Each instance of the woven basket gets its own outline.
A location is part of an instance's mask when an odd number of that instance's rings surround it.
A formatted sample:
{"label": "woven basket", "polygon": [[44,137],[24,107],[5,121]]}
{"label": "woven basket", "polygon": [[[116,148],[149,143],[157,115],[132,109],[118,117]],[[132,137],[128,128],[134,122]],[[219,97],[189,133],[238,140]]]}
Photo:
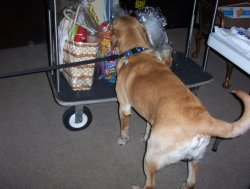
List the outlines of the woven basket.
{"label": "woven basket", "polygon": [[[92,43],[74,42],[67,40],[66,40],[63,46],[63,63],[65,64],[82,61],[86,60],[95,59],[97,56],[98,51],[99,47],[99,43]],[[64,68],[62,72],[68,83],[74,91],[83,90],[87,90],[91,89],[93,82],[94,75],[95,69],[95,63],[84,65],[83,65],[75,67],[65,68]],[[65,19],[69,20],[71,24],[71,28],[67,28],[69,29],[69,35],[72,31],[72,29],[73,25],[77,23],[77,17],[79,12],[82,7],[83,6],[79,5],[76,12],[72,12],[74,11],[68,9],[64,10],[64,13]],[[83,27],[92,33],[91,29],[85,26],[81,25]],[[74,17],[74,18],[70,17],[70,15]]]}
{"label": "woven basket", "polygon": [[[84,65],[83,65],[75,67],[65,68],[63,70],[63,74],[71,88],[76,91],[79,90],[87,90],[91,89],[93,82],[95,67],[95,63]],[[99,46],[99,44],[97,43],[83,43],[79,42],[79,43],[69,41],[65,41],[63,52],[63,60],[65,64],[69,63],[76,62],[93,59],[96,58]]]}

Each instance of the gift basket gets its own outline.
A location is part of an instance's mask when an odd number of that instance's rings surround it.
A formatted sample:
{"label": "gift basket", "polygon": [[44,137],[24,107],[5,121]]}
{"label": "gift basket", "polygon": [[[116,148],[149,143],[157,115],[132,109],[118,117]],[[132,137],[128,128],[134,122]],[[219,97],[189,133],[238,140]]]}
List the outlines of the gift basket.
{"label": "gift basket", "polygon": [[[98,56],[99,46],[99,42],[97,34],[98,30],[98,20],[96,20],[90,12],[91,8],[90,4],[86,3],[77,4],[76,8],[72,7],[70,8],[64,9],[63,14],[64,17],[61,21],[59,27],[60,51],[59,49],[60,59],[60,64],[67,64],[87,60],[94,59]],[[68,83],[74,91],[84,90],[88,90],[92,87],[95,70],[96,66],[95,63],[74,67],[64,68],[62,71],[63,74]]]}

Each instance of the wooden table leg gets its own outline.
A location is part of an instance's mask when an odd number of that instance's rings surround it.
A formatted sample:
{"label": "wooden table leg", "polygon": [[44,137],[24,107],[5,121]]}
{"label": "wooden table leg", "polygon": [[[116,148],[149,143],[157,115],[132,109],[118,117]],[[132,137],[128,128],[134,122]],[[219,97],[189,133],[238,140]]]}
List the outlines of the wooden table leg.
{"label": "wooden table leg", "polygon": [[227,68],[226,75],[225,79],[223,83],[223,87],[228,89],[230,87],[231,83],[231,78],[233,69],[233,65],[229,62],[225,62],[227,63]]}

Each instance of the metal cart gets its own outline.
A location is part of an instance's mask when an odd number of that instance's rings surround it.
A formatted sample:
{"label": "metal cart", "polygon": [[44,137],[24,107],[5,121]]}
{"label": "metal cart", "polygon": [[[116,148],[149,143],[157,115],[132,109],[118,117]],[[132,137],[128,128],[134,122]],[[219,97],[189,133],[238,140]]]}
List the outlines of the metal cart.
{"label": "metal cart", "polygon": [[[102,103],[106,102],[117,101],[115,90],[115,84],[110,83],[104,80],[95,78],[91,89],[87,91],[81,91],[77,92],[72,90],[67,83],[65,79],[62,75],[59,70],[55,70],[57,71],[48,72],[48,76],[53,93],[54,97],[58,104],[65,106],[70,106],[63,115],[63,121],[65,126],[72,131],[76,131],[87,128],[90,124],[92,120],[92,115],[90,110],[85,105],[96,103]],[[202,70],[202,68],[190,58],[188,58],[188,51],[190,44],[192,36],[192,32],[194,17],[194,11],[193,12],[192,19],[190,29],[188,42],[187,47],[186,54],[180,52],[174,53],[174,59],[172,68],[173,72],[177,74],[184,83],[192,90],[199,88],[199,87],[212,81],[213,77],[208,73]],[[50,65],[58,65],[59,56],[58,45],[58,33],[57,28],[58,24],[57,11],[57,4],[56,0],[47,0],[48,6],[48,18],[49,38],[49,42],[50,50],[49,48]],[[194,3],[194,10],[195,10],[196,3]]]}

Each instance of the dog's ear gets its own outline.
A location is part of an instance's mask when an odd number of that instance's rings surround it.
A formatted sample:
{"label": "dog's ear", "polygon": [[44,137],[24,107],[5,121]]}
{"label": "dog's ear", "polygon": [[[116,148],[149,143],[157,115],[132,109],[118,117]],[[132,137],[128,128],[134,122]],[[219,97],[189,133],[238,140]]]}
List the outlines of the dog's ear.
{"label": "dog's ear", "polygon": [[111,41],[111,46],[112,50],[113,50],[117,53],[121,52],[120,51],[119,43],[120,45],[119,39],[119,35],[120,35],[118,30],[116,28],[117,22],[118,21],[114,20],[111,27],[111,39],[110,43]]}
{"label": "dog's ear", "polygon": [[139,23],[138,21],[138,30],[143,38],[143,40],[149,44],[151,44],[151,41],[149,37],[146,29],[143,23]]}
{"label": "dog's ear", "polygon": [[119,43],[120,45],[119,41],[119,37],[116,37],[118,36],[114,33],[112,33],[111,36],[111,46],[112,50],[113,50],[117,53],[121,52],[120,51],[120,48],[119,45],[120,47]]}
{"label": "dog's ear", "polygon": [[142,31],[145,41],[149,42],[148,43],[148,44],[153,45],[153,41],[147,30],[144,25],[145,24],[141,24],[143,29],[142,30],[144,31]]}

